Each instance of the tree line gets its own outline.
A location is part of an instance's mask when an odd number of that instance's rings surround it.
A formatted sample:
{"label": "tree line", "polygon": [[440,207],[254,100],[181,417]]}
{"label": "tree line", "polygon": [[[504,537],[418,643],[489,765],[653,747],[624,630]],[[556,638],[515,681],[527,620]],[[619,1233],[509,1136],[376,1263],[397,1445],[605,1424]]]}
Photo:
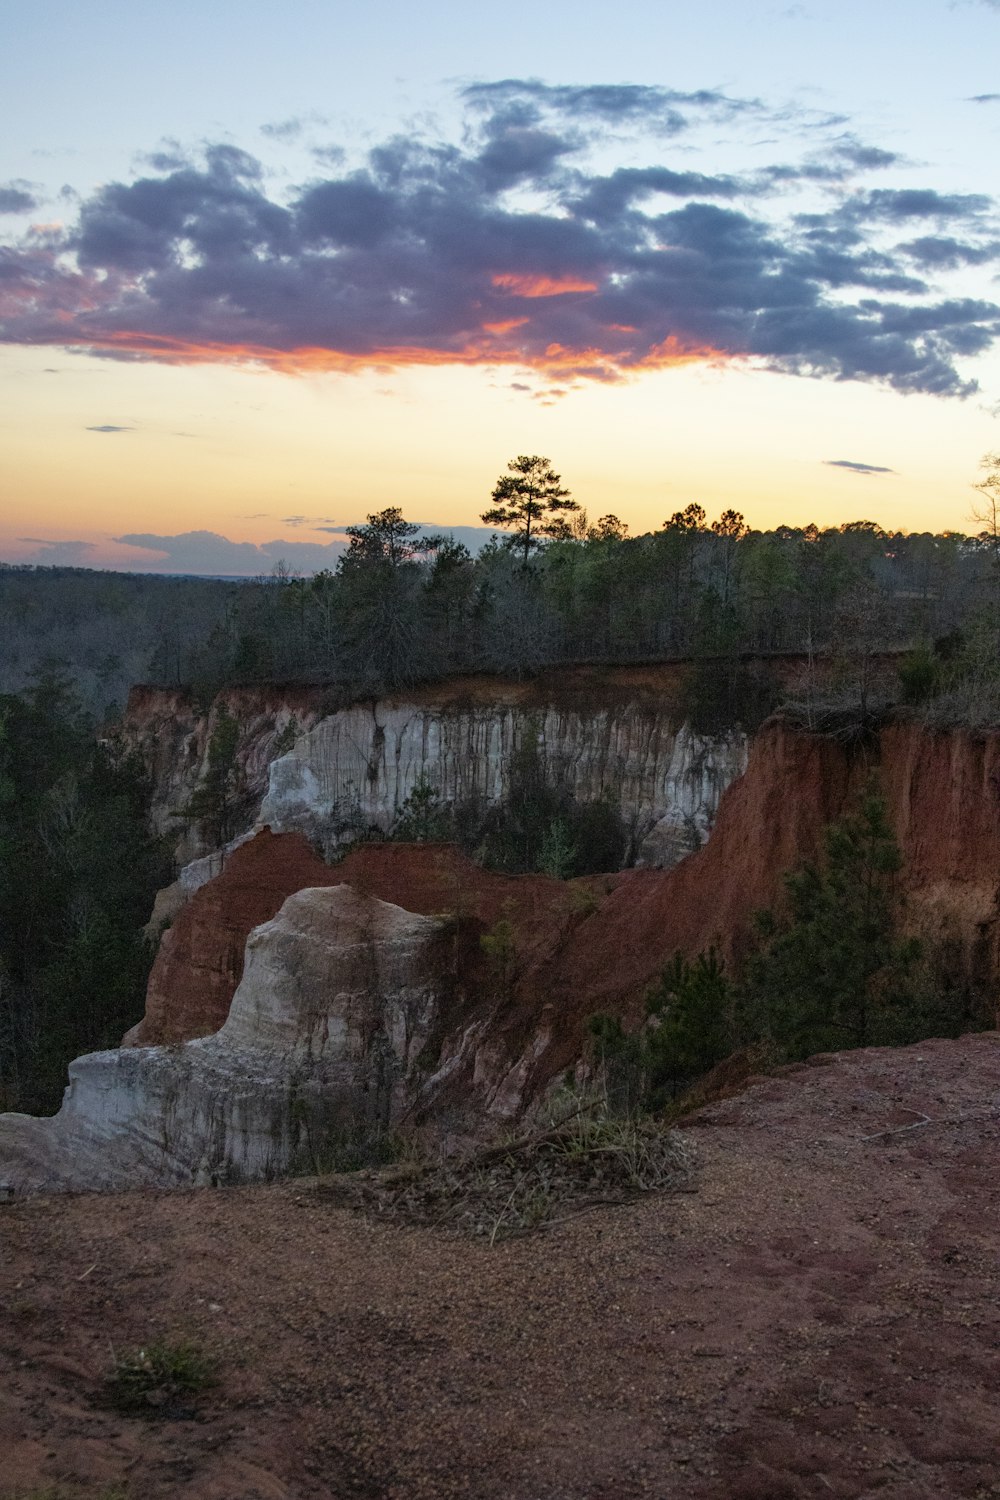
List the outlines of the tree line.
{"label": "tree line", "polygon": [[835,526],[752,528],[735,508],[711,520],[697,502],[666,517],[658,529],[633,537],[613,513],[591,522],[544,457],[520,454],[497,482],[482,519],[499,532],[477,555],[448,535],[428,537],[396,507],[386,507],[347,531],[348,545],[335,568],[301,578],[279,563],[270,577],[238,582],[0,567],[0,623],[6,647],[0,665],[0,690],[18,691],[45,662],[66,662],[94,712],[120,707],[129,683],[139,680],[193,688],[207,695],[228,684],[274,681],[325,683],[349,698],[397,690],[415,682],[475,671],[527,674],[566,663],[671,659],[733,664],[744,658],[791,653],[808,657],[841,651],[859,660],[893,650],[924,653],[911,669],[908,692],[917,698],[936,695],[972,676],[978,699],[996,653],[1000,608],[1000,461],[994,461],[980,489],[982,529],[975,534],[890,532],[866,519]]}
{"label": "tree line", "polygon": [[112,736],[98,740],[65,678],[45,673],[25,695],[0,695],[0,1108],[47,1114],[58,1107],[68,1061],[86,1051],[118,1045],[124,1031],[141,1017],[153,949],[141,933],[157,889],[171,877],[170,854],[147,830],[149,787],[138,757]]}

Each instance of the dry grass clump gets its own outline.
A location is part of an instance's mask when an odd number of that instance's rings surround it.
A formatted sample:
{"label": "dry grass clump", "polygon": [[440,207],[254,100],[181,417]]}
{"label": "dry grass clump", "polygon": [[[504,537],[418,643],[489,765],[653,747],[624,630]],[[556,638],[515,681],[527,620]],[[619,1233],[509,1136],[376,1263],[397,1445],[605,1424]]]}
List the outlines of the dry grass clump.
{"label": "dry grass clump", "polygon": [[694,1171],[693,1151],[681,1134],[648,1117],[618,1118],[599,1103],[580,1105],[556,1123],[461,1158],[454,1157],[435,1163],[413,1164],[321,1181],[317,1190],[337,1202],[400,1221],[450,1229],[487,1240],[489,1244],[551,1225],[595,1205],[621,1203],[645,1193],[690,1190]]}
{"label": "dry grass clump", "polygon": [[131,1355],[116,1359],[105,1385],[104,1397],[107,1404],[126,1415],[154,1415],[177,1416],[180,1409],[186,1409],[197,1396],[218,1383],[214,1363],[195,1346],[185,1341],[153,1343]]}

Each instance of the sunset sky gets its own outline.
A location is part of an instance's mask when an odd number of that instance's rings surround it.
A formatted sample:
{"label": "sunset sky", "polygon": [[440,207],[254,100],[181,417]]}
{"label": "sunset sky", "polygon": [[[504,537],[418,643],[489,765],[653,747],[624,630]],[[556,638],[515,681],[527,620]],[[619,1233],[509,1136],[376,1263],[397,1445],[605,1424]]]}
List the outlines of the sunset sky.
{"label": "sunset sky", "polygon": [[343,527],[388,504],[438,528],[476,528],[497,476],[516,453],[546,454],[592,517],[614,511],[639,533],[695,500],[713,516],[731,505],[758,527],[871,518],[890,528],[970,530],[980,459],[1000,447],[1000,0],[806,0],[800,3],[516,0],[492,11],[453,2],[201,0],[4,0],[0,76],[6,122],[0,152],[0,559],[220,574],[262,573],[279,557],[305,572],[335,563]]}

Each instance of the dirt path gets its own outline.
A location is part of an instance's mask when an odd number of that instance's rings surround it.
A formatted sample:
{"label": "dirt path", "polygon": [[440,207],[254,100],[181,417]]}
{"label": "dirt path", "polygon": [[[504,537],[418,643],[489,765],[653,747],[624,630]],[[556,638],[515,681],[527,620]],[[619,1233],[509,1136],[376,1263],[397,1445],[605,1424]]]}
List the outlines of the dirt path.
{"label": "dirt path", "polygon": [[[1000,1497],[1000,1259],[998,1255],[1000,1037],[838,1056],[707,1110],[690,1132],[700,1159],[698,1192],[584,1215],[529,1238],[489,1247],[432,1232],[369,1222],[333,1207],[307,1186],[39,1200],[0,1208],[0,1497],[55,1490],[67,1499],[125,1494],[129,1500],[288,1500],[356,1496],[371,1500],[629,1500],[642,1496],[724,1500],[842,1497]],[[185,1418],[126,1419],[94,1403],[112,1356],[160,1338],[198,1340],[218,1361],[222,1384]]]}

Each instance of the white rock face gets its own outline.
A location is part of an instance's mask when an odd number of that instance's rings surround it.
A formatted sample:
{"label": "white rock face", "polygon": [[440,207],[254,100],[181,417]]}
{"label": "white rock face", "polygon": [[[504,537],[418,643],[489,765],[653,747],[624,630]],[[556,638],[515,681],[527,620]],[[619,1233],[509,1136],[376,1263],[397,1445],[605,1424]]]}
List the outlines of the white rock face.
{"label": "white rock face", "polygon": [[435,788],[443,804],[496,803],[506,794],[511,757],[529,728],[535,732],[548,779],[565,785],[581,802],[607,798],[621,813],[640,863],[670,866],[708,836],[722,792],[746,768],[747,738],[740,732],[719,739],[700,736],[645,703],[584,711],[557,709],[527,710],[501,704],[436,707],[379,703],[342,711],[324,719],[298,739],[291,752],[273,761],[257,824],[277,832],[302,830],[329,852],[367,828],[389,833],[411,792],[421,781]]}
{"label": "white rock face", "polygon": [[267,1179],[321,1152],[331,1132],[394,1124],[407,1102],[407,1076],[437,1017],[447,961],[442,922],[357,893],[347,886],[302,890],[288,899],[276,917],[251,932],[245,970],[226,1023],[217,1034],[173,1047],[135,1048],[84,1055],[69,1066],[69,1086],[58,1115],[49,1119],[0,1114],[0,1193],[117,1189],[144,1185],[181,1186]]}

